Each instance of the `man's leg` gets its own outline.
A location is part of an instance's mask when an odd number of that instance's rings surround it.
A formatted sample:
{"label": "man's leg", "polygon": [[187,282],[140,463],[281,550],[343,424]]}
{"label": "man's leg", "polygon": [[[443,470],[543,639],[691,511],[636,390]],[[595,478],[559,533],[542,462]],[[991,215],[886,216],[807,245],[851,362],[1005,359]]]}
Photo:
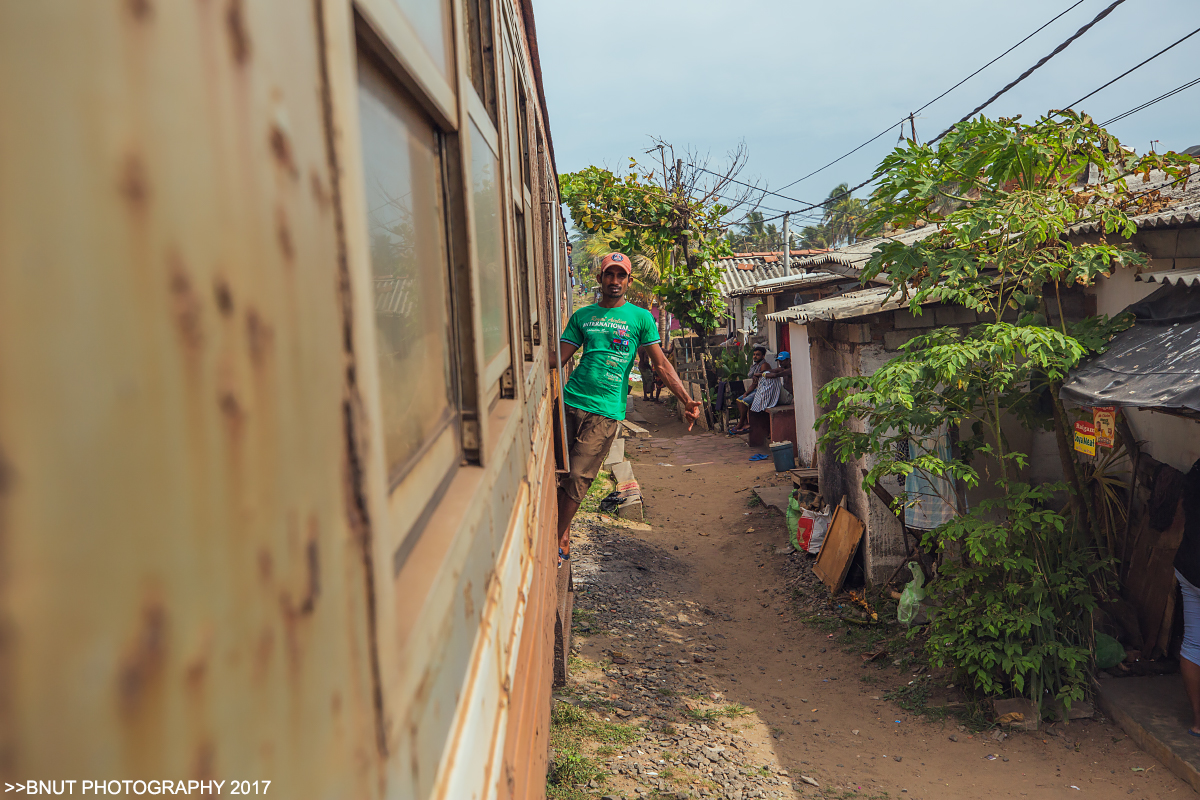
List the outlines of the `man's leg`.
{"label": "man's leg", "polygon": [[558,506],[558,536],[559,546],[565,555],[570,553],[570,543],[569,539],[570,525],[581,503],[572,499],[560,485],[557,492]]}
{"label": "man's leg", "polygon": [[568,419],[568,427],[574,429],[570,451],[570,473],[560,478],[558,494],[558,524],[559,546],[563,560],[570,556],[570,525],[573,518],[596,477],[619,431],[619,422],[591,413],[570,409],[574,419]]}

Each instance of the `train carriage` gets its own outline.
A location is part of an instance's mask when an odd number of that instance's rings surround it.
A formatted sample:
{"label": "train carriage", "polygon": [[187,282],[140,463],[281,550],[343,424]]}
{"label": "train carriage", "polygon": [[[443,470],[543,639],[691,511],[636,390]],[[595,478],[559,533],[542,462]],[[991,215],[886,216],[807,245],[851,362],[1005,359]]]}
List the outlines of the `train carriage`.
{"label": "train carriage", "polygon": [[569,307],[565,237],[529,0],[39,0],[0,6],[0,781],[32,781],[222,781],[289,798],[530,798],[544,795],[551,681],[565,653],[569,594],[555,555],[555,471],[562,468],[560,375],[549,363]]}

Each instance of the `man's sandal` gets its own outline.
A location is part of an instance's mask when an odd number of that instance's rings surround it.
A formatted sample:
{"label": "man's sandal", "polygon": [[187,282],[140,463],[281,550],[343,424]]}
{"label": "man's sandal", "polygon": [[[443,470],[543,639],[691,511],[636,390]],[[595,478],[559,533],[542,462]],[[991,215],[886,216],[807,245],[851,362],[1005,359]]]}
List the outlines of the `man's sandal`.
{"label": "man's sandal", "polygon": [[564,562],[570,560],[570,554],[565,554],[561,546],[558,550],[558,568],[561,568]]}

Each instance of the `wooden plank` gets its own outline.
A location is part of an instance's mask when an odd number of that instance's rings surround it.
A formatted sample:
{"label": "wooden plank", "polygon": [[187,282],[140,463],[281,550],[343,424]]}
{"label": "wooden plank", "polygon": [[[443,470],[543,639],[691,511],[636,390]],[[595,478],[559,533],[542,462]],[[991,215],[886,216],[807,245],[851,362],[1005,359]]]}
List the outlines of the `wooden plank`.
{"label": "wooden plank", "polygon": [[835,511],[828,533],[813,568],[814,572],[827,586],[834,595],[841,589],[849,568],[850,564],[864,532],[864,525],[856,516],[840,505]]}

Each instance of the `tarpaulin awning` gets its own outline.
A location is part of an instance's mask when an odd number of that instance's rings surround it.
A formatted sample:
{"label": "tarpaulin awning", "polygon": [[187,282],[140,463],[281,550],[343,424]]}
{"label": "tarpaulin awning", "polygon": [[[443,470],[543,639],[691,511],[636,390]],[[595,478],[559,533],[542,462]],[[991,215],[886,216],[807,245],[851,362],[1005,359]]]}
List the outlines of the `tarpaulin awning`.
{"label": "tarpaulin awning", "polygon": [[1165,285],[1152,295],[1128,307],[1136,319],[1135,326],[1115,336],[1106,352],[1094,357],[1074,370],[1062,387],[1061,398],[1083,406],[1100,406],[1111,405],[1200,411],[1200,285]]}

